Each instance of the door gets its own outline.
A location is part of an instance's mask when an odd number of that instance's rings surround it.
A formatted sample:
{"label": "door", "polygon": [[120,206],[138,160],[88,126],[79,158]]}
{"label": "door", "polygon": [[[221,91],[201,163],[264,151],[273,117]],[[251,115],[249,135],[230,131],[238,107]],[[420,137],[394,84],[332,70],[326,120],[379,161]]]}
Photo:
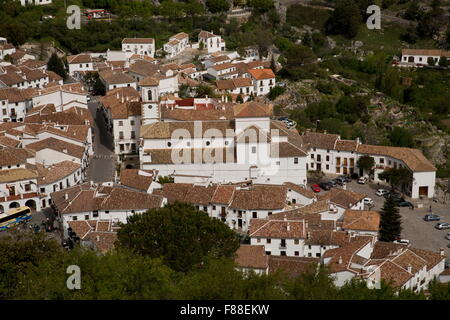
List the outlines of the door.
{"label": "door", "polygon": [[428,197],[428,186],[423,186],[419,187],[419,196],[423,196]]}
{"label": "door", "polygon": [[242,228],[242,219],[238,219],[238,228]]}

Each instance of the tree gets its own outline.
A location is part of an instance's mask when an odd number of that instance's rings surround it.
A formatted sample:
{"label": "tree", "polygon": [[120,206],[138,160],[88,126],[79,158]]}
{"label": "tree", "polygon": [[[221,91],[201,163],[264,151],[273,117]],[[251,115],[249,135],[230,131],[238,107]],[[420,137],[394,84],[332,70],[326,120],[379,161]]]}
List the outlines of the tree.
{"label": "tree", "polygon": [[436,61],[435,61],[433,57],[428,57],[427,60],[427,64],[430,66],[435,66]]}
{"label": "tree", "polygon": [[410,4],[404,14],[404,18],[410,20],[416,20],[419,16],[420,12],[420,8],[418,2],[419,1],[414,0],[410,2]]}
{"label": "tree", "polygon": [[127,224],[122,225],[118,233],[118,247],[123,248],[128,248],[139,254],[162,259],[165,264],[177,271],[187,272],[195,266],[204,263],[207,256],[216,257],[232,257],[239,246],[239,239],[236,233],[221,221],[217,219],[210,218],[206,212],[199,211],[189,204],[183,203],[176,203],[157,209],[151,209],[141,215],[133,215],[127,218]]}
{"label": "tree", "polygon": [[94,95],[102,95],[102,96],[106,94],[106,87],[104,83],[103,83],[99,77],[98,76],[95,80],[93,87],[93,88]]}
{"label": "tree", "polygon": [[241,95],[239,93],[238,96],[236,98],[236,103],[243,103],[244,101]]}
{"label": "tree", "polygon": [[210,12],[215,13],[229,10],[229,5],[228,1],[224,0],[206,0],[206,5]]}
{"label": "tree", "polygon": [[368,172],[370,173],[375,165],[375,161],[373,157],[366,155],[362,156],[357,160],[357,167],[361,169],[363,169],[364,172]]}
{"label": "tree", "polygon": [[247,3],[253,10],[259,13],[264,13],[268,11],[275,6],[273,0],[249,0]]}
{"label": "tree", "polygon": [[159,176],[158,179],[158,183],[162,185],[166,183],[172,183],[174,182],[174,178],[170,176]]}
{"label": "tree", "polygon": [[357,35],[360,23],[362,22],[362,18],[360,10],[353,0],[338,0],[336,4],[335,9],[328,20],[326,24],[326,34],[340,34],[350,39],[355,37]]}
{"label": "tree", "polygon": [[407,147],[411,148],[415,146],[415,145],[412,134],[406,129],[402,127],[394,127],[394,129],[388,134],[388,138],[392,146],[403,147]]}
{"label": "tree", "polygon": [[206,84],[201,84],[196,88],[195,93],[195,97],[198,98],[203,98],[207,96],[212,98],[215,97],[214,91],[212,87]]}
{"label": "tree", "polygon": [[445,57],[440,57],[439,64],[439,66],[444,67],[448,67],[449,63],[447,58]]}
{"label": "tree", "polygon": [[63,61],[58,57],[56,53],[53,53],[50,58],[47,64],[47,69],[54,72],[60,76],[64,79],[68,78],[67,77],[67,74]]}
{"label": "tree", "polygon": [[407,186],[411,184],[412,178],[412,173],[406,168],[389,168],[378,175],[379,179],[387,181],[391,186],[392,189],[396,189],[395,188],[399,189],[403,192],[406,188]]}
{"label": "tree", "polygon": [[401,217],[400,215],[394,199],[391,195],[386,199],[381,212],[381,216],[379,234],[379,240],[384,241],[391,242],[401,235],[402,228],[401,223]]}
{"label": "tree", "polygon": [[274,100],[280,95],[284,93],[286,89],[284,87],[276,86],[272,88],[271,87],[270,91],[267,96],[268,96],[269,99],[273,101]]}

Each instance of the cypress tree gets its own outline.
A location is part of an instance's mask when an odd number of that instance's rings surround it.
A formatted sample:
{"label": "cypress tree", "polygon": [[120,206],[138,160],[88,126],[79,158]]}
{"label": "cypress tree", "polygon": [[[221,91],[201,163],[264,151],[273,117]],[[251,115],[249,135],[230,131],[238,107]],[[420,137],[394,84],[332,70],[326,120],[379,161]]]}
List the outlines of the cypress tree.
{"label": "cypress tree", "polygon": [[60,58],[55,54],[57,53],[53,53],[50,58],[47,64],[47,66],[48,70],[53,71],[64,79],[66,79],[67,75],[64,64]]}
{"label": "cypress tree", "polygon": [[381,220],[380,224],[379,237],[381,241],[387,241],[391,242],[392,241],[401,234],[402,229],[401,222],[401,217],[398,209],[394,200],[392,196],[389,196],[386,200],[381,211]]}

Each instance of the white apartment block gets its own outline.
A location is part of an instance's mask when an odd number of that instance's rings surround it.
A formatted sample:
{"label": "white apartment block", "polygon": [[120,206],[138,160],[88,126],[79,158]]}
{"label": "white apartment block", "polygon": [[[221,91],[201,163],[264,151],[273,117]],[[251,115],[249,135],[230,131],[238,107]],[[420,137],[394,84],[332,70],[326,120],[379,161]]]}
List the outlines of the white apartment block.
{"label": "white apartment block", "polygon": [[24,120],[27,110],[31,109],[32,105],[32,96],[33,90],[28,89],[6,88],[0,88],[0,99],[1,117],[0,119],[4,122],[21,122]]}
{"label": "white apartment block", "polygon": [[225,41],[219,36],[207,31],[201,31],[198,36],[198,41],[199,45],[203,45],[203,47],[208,53],[212,53],[225,50]]}
{"label": "white apartment block", "polygon": [[248,72],[253,82],[254,92],[257,96],[264,95],[268,94],[272,88],[276,85],[275,75],[271,69],[249,69]]}
{"label": "white apartment block", "polygon": [[155,53],[155,42],[153,38],[124,38],[122,41],[122,52],[126,52],[127,58],[129,58],[134,54],[149,56],[153,58]]}
{"label": "white apartment block", "polygon": [[91,55],[87,54],[77,54],[79,55],[69,56],[67,57],[67,61],[69,69],[69,74],[70,76],[74,76],[79,79],[81,79],[81,75],[85,73],[90,71],[94,71],[93,63]]}
{"label": "white apartment block", "polygon": [[52,2],[52,0],[20,0],[22,6],[33,5],[44,5],[51,4]]}
{"label": "white apartment block", "polygon": [[[141,127],[141,137],[140,158],[141,168],[147,170],[158,170],[161,175],[167,175],[180,174],[198,176],[211,176],[213,182],[238,182],[246,180],[253,180],[257,183],[274,184],[281,184],[289,181],[298,184],[306,184],[306,152],[296,134],[276,122],[270,120],[271,106],[252,102],[235,105],[233,109],[235,120],[206,121],[158,122],[159,113],[156,109],[157,104],[148,104],[144,102],[143,122],[153,117],[153,123],[149,122]],[[153,115],[145,114],[146,110],[156,110]]]}
{"label": "white apartment block", "polygon": [[175,57],[189,47],[189,35],[183,32],[182,32],[170,37],[168,42],[164,44],[163,48],[166,53],[165,57],[170,59]]}
{"label": "white apartment block", "polygon": [[336,174],[349,174],[356,173],[361,176],[368,175],[368,173],[357,167],[358,159],[363,156],[370,156],[374,158],[375,162],[373,181],[381,181],[378,176],[381,173],[390,168],[405,168],[409,169],[412,175],[412,180],[410,185],[406,187],[405,191],[411,198],[415,199],[421,196],[431,199],[434,195],[436,168],[430,162],[418,149],[369,145],[363,144],[358,140],[343,140],[337,135],[317,133],[312,133],[308,132],[302,136],[306,143],[310,143],[311,147],[309,151],[307,169],[310,170],[320,170],[325,173]]}
{"label": "white apartment block", "polygon": [[402,49],[402,56],[400,61],[399,66],[428,66],[428,59],[431,58],[433,59],[433,65],[437,66],[441,57],[443,57],[450,61],[450,51],[438,50],[411,49]]}

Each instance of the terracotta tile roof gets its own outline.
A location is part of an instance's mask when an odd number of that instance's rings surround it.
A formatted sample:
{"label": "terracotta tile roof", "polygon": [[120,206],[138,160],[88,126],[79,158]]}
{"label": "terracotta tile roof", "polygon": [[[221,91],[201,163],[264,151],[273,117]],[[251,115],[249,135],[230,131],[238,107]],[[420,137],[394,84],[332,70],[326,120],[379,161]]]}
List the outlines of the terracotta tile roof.
{"label": "terracotta tile roof", "polygon": [[63,179],[72,174],[81,168],[81,165],[71,161],[63,161],[58,163],[57,163],[50,166],[46,167],[42,164],[36,163],[36,165],[30,166],[35,168],[39,174],[38,183],[42,185],[48,184],[59,181]]}
{"label": "terracotta tile roof", "polygon": [[446,258],[439,253],[421,249],[418,248],[408,247],[408,249],[425,260],[427,265],[427,269],[430,270],[438,264],[443,260]]}
{"label": "terracotta tile roof", "polygon": [[114,227],[111,221],[107,220],[103,221],[101,220],[97,221],[93,220],[86,220],[82,221],[69,221],[68,224],[80,239],[91,242],[97,250],[98,250],[102,253],[106,253],[114,248],[114,244],[117,239],[117,228]]}
{"label": "terracotta tile roof", "polygon": [[234,119],[234,114],[232,108],[220,109],[198,109],[200,110],[192,109],[182,109],[176,108],[174,109],[162,108],[161,113],[161,119],[168,119],[184,121],[202,121],[225,120],[230,120]]}
{"label": "terracotta tile roof", "polygon": [[335,150],[344,151],[351,151],[355,152],[357,150],[358,146],[358,142],[355,140],[338,140],[336,141]]}
{"label": "terracotta tile roof", "polygon": [[[185,129],[194,137],[194,122],[188,121],[182,122],[159,122],[151,124],[143,125],[140,131],[140,137],[146,139],[170,139],[172,136],[172,132],[179,129]],[[202,121],[202,135],[210,128],[219,130],[225,137],[228,129],[234,129],[234,121],[222,121]]]}
{"label": "terracotta tile roof", "polygon": [[246,189],[236,189],[234,194],[234,198],[230,205],[230,209],[231,208],[246,210],[254,210],[263,209],[272,210],[283,209],[286,205],[287,188],[285,186],[275,185],[253,185]]}
{"label": "terracotta tile roof", "polygon": [[399,254],[395,257],[390,259],[391,261],[401,267],[405,270],[407,271],[409,266],[410,267],[412,268],[412,273],[414,274],[416,273],[427,265],[427,261],[413,252],[413,251],[406,249],[408,250],[404,250]]}
{"label": "terracotta tile roof", "polygon": [[44,95],[60,91],[76,94],[84,95],[88,95],[81,83],[75,82],[77,83],[64,84],[62,85],[58,84],[54,84],[50,86],[46,86],[45,88],[36,89],[35,97],[36,96]]}
{"label": "terracotta tile roof", "polygon": [[[120,211],[143,210],[161,207],[163,198],[158,196],[130,190],[119,186],[108,187],[99,185],[92,186],[88,183],[79,185],[65,189],[51,194],[52,201],[62,214],[88,212],[98,210]],[[65,199],[65,194],[67,194],[68,200]]]}
{"label": "terracotta tile roof", "polygon": [[279,271],[283,272],[285,274],[290,278],[296,278],[301,274],[307,271],[311,267],[318,264],[320,262],[318,258],[295,257],[279,256],[269,255],[269,273],[273,273]]}
{"label": "terracotta tile roof", "polygon": [[49,81],[52,82],[58,82],[63,80],[63,78],[59,75],[52,71],[48,70],[46,72],[49,78]]}
{"label": "terracotta tile roof", "polygon": [[121,171],[120,177],[120,181],[121,185],[122,185],[142,191],[147,192],[150,186],[153,181],[153,171],[146,171],[138,169],[125,169]]}
{"label": "terracotta tile roof", "polygon": [[316,197],[315,193],[311,191],[296,184],[289,182],[285,182],[284,185],[286,186],[293,191],[294,191],[306,197],[311,199]]}
{"label": "terracotta tile roof", "polygon": [[271,146],[271,157],[276,158],[281,158],[302,157],[306,157],[307,153],[301,148],[289,142],[282,142],[280,143],[272,143]]}
{"label": "terracotta tile roof", "polygon": [[358,146],[358,152],[364,154],[381,155],[388,156],[396,159],[401,160],[408,166],[410,170],[418,172],[425,171],[436,171],[436,169],[431,163],[423,154],[420,150],[416,149],[399,147],[379,146],[362,144]]}
{"label": "terracotta tile roof", "polygon": [[25,81],[25,79],[20,75],[14,72],[8,72],[4,74],[0,74],[0,82],[2,82],[7,86],[11,86],[19,84]]}
{"label": "terracotta tile roof", "polygon": [[250,87],[253,85],[251,79],[249,78],[234,78],[236,79],[217,80],[215,84],[218,90],[233,90],[237,88],[246,87]]}
{"label": "terracotta tile roof", "polygon": [[32,99],[33,93],[36,91],[33,89],[29,89],[7,88],[0,88],[0,100],[8,100],[9,103],[22,102],[27,101]]}
{"label": "terracotta tile roof", "polygon": [[350,267],[352,260],[357,253],[374,239],[373,237],[358,237],[347,245],[343,247],[328,250],[324,253],[323,258],[331,258],[328,264],[332,273],[333,272],[349,271],[356,274],[359,272],[354,270]]}
{"label": "terracotta tile roof", "polygon": [[24,168],[15,168],[17,169],[0,170],[0,183],[4,183],[18,181],[34,179],[38,179],[38,175],[36,171],[31,170]]}
{"label": "terracotta tile roof", "polygon": [[68,64],[74,64],[91,63],[92,61],[92,59],[90,55],[88,54],[79,54],[77,55],[67,56],[67,60]]}
{"label": "terracotta tile roof", "polygon": [[191,184],[167,183],[163,185],[163,189],[162,194],[167,198],[170,203],[172,203],[176,201],[185,202],[198,205],[202,205],[206,206],[210,204],[214,194],[217,188],[217,185],[209,186],[199,186]]}
{"label": "terracotta tile roof", "polygon": [[81,159],[83,158],[85,152],[84,147],[79,146],[68,142],[51,137],[29,144],[26,147],[32,150],[39,151],[45,149],[49,149],[68,154],[69,155]]}
{"label": "terracotta tile roof", "polygon": [[199,40],[201,38],[208,38],[215,37],[218,36],[213,34],[213,33],[206,31],[201,31],[198,36]]}
{"label": "terracotta tile roof", "polygon": [[128,117],[135,116],[141,116],[142,107],[142,103],[138,101],[127,101],[129,102],[115,104],[110,106],[111,113],[112,117],[112,119],[127,119]]}
{"label": "terracotta tile roof", "polygon": [[109,84],[117,84],[132,83],[136,82],[132,77],[127,74],[120,72],[110,72],[110,70],[106,70],[99,73],[100,77],[104,79],[104,81],[108,83]]}
{"label": "terracotta tile roof", "polygon": [[139,60],[137,59],[145,60],[151,62],[157,61],[156,60],[156,59],[146,55],[134,54],[130,57],[130,60]]}
{"label": "terracotta tile roof", "polygon": [[364,194],[355,192],[347,190],[336,188],[332,188],[329,192],[323,195],[318,195],[318,200],[328,200],[333,203],[342,207],[350,209],[354,205],[365,198],[368,195]]}
{"label": "terracotta tile roof", "polygon": [[137,60],[132,64],[130,66],[130,72],[131,72],[144,76],[150,76],[158,72],[159,68],[159,65],[157,64],[152,63],[148,61],[142,60]]}
{"label": "terracotta tile roof", "polygon": [[380,223],[380,214],[375,211],[356,210],[352,210],[346,209],[344,215],[343,228],[349,230],[369,231],[373,231],[378,232]]}
{"label": "terracotta tile roof", "polygon": [[228,69],[235,68],[235,64],[234,64],[230,62],[229,63],[225,63],[216,65],[214,65],[211,67],[209,67],[217,71],[220,71]]}
{"label": "terracotta tile roof", "polygon": [[258,80],[271,79],[275,78],[275,75],[271,69],[251,69],[247,71],[254,79]]}
{"label": "terracotta tile roof", "polygon": [[265,250],[264,246],[250,245],[241,245],[236,252],[235,262],[239,267],[257,269],[267,269],[269,265],[269,257],[265,254]]}
{"label": "terracotta tile roof", "polygon": [[19,164],[24,164],[26,163],[28,158],[32,158],[34,156],[30,150],[26,149],[18,148],[4,147],[0,147],[0,166],[2,167],[11,166],[15,166]]}
{"label": "terracotta tile roof", "polygon": [[6,147],[17,148],[20,144],[21,142],[18,140],[5,136],[0,136],[0,146]]}
{"label": "terracotta tile roof", "polygon": [[220,204],[225,204],[229,205],[233,199],[236,187],[231,185],[219,185],[216,189],[216,190],[211,199],[211,203]]}
{"label": "terracotta tile roof", "polygon": [[21,73],[24,78],[29,82],[37,80],[44,79],[48,77],[46,73],[43,71],[39,69],[31,69],[27,67],[20,67]]}
{"label": "terracotta tile roof", "polygon": [[310,144],[312,148],[313,147],[323,149],[334,149],[336,141],[339,139],[339,136],[334,134],[315,133],[311,132],[307,132],[302,135],[304,142]]}
{"label": "terracotta tile roof", "polygon": [[154,43],[154,39],[152,38],[124,38],[122,41],[122,43],[128,43],[132,44],[139,43],[145,44],[143,43]]}
{"label": "terracotta tile roof", "polygon": [[81,142],[86,142],[88,139],[88,134],[90,129],[91,129],[89,125],[65,125],[63,129],[58,128],[53,125],[48,124],[44,125],[40,125],[38,133],[47,132]]}
{"label": "terracotta tile roof", "polygon": [[402,55],[414,55],[433,56],[445,56],[445,54],[449,54],[450,52],[446,52],[442,50],[432,49],[402,49]]}
{"label": "terracotta tile roof", "polygon": [[47,65],[48,64],[44,61],[40,60],[33,60],[29,59],[22,63],[20,66],[25,66],[33,69],[34,68],[39,68]]}
{"label": "terracotta tile roof", "polygon": [[377,241],[374,246],[371,256],[371,259],[382,259],[395,255],[399,253],[405,249],[405,246],[401,244],[396,244],[392,242]]}
{"label": "terracotta tile roof", "polygon": [[[181,149],[176,148],[172,149],[145,149],[144,154],[151,156],[151,161],[143,164],[181,164],[177,161],[180,161],[190,153],[190,163],[210,163],[214,163],[215,159],[221,159],[227,162],[235,162],[236,160],[234,150],[233,148],[187,148]],[[179,156],[179,160],[173,157],[173,155]],[[202,157],[197,159],[198,155]]]}
{"label": "terracotta tile roof", "polygon": [[242,118],[263,117],[270,117],[272,114],[273,109],[273,105],[271,104],[264,104],[252,101],[240,104],[236,104],[234,107],[234,114],[236,118]]}
{"label": "terracotta tile roof", "polygon": [[388,283],[389,283],[395,288],[399,288],[403,286],[407,281],[413,277],[413,275],[397,265],[388,260],[380,266],[380,277]]}
{"label": "terracotta tile roof", "polygon": [[293,220],[289,221],[279,220],[255,219],[250,219],[249,233],[250,237],[265,238],[290,239],[298,239],[305,238],[304,227],[304,221],[297,221]]}
{"label": "terracotta tile roof", "polygon": [[[77,107],[72,107],[61,112],[48,112],[50,108],[46,110],[41,109],[39,113],[29,115],[28,111],[24,121],[26,123],[52,123],[58,125],[93,125],[94,121],[92,116],[89,110],[83,108]],[[53,110],[55,105],[50,105],[53,106]]]}

